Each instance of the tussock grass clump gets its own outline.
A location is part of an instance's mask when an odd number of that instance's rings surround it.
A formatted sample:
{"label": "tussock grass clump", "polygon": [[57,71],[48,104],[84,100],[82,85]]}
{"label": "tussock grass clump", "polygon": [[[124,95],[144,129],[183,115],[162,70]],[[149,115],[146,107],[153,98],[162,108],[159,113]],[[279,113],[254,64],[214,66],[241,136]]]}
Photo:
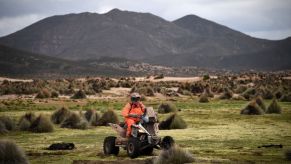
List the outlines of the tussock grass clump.
{"label": "tussock grass clump", "polygon": [[291,102],[291,94],[285,94],[281,96],[280,101],[283,102]]}
{"label": "tussock grass clump", "polygon": [[10,131],[15,129],[15,124],[11,118],[6,116],[1,116],[0,118],[0,122],[3,124],[6,130]]}
{"label": "tussock grass clump", "polygon": [[52,91],[51,94],[51,98],[58,98],[59,97],[59,93],[56,91]]}
{"label": "tussock grass clump", "polygon": [[8,131],[5,126],[3,122],[0,122],[0,134],[4,134],[9,132]]}
{"label": "tussock grass clump", "polygon": [[65,128],[78,129],[87,129],[88,127],[88,122],[81,117],[80,114],[74,113],[72,112],[69,117],[66,118],[61,124],[61,128]]}
{"label": "tussock grass clump", "polygon": [[68,108],[62,107],[63,108],[59,109],[52,114],[51,119],[53,123],[58,124],[62,123],[66,118],[70,116],[71,112]]}
{"label": "tussock grass clump", "polygon": [[242,93],[247,90],[247,86],[243,85],[238,85],[240,86],[237,86],[235,90],[234,91],[234,92],[240,94],[238,93]]}
{"label": "tussock grass clump", "polygon": [[187,151],[181,148],[176,145],[167,150],[163,150],[160,154],[156,160],[154,160],[154,164],[176,164],[191,163],[195,161],[194,157]]}
{"label": "tussock grass clump", "polygon": [[154,79],[163,79],[164,78],[164,74],[160,74],[156,76],[155,75]]}
{"label": "tussock grass clump", "polygon": [[46,90],[45,88],[41,90],[37,93],[36,98],[42,99],[46,98],[50,98],[51,97],[51,93],[47,88]]}
{"label": "tussock grass clump", "polygon": [[159,126],[160,130],[173,129],[183,129],[187,128],[187,124],[186,123],[182,118],[182,117],[175,113],[171,115],[163,121],[160,122]]}
{"label": "tussock grass clump", "polygon": [[208,97],[214,97],[213,91],[212,93],[210,86],[209,88],[209,86],[205,86],[207,87],[205,88],[203,94],[207,96]]}
{"label": "tussock grass clump", "polygon": [[150,86],[138,87],[134,86],[131,90],[131,93],[136,92],[142,95],[149,96],[154,96],[154,92],[155,93],[153,88]]}
{"label": "tussock grass clump", "polygon": [[84,115],[84,116],[89,123],[94,126],[97,126],[99,121],[101,117],[95,110],[92,109],[86,110],[85,114]]}
{"label": "tussock grass clump", "polygon": [[31,126],[32,122],[34,122],[36,118],[35,114],[30,112],[31,113],[27,113],[20,118],[19,123],[19,129],[23,131],[29,131]]}
{"label": "tussock grass clump", "polygon": [[158,113],[165,113],[176,112],[177,110],[176,106],[172,103],[170,102],[164,102],[160,104],[158,108]]}
{"label": "tussock grass clump", "polygon": [[262,108],[265,112],[266,110],[267,109],[262,97],[261,96],[257,96],[255,99],[256,103],[261,107],[261,110]]}
{"label": "tussock grass clump", "polygon": [[202,94],[199,98],[199,102],[201,103],[205,103],[209,102],[208,97],[206,94]]}
{"label": "tussock grass clump", "polygon": [[261,108],[256,102],[257,101],[251,101],[245,108],[241,110],[241,114],[250,115],[260,115],[264,114],[264,110],[262,109]]}
{"label": "tussock grass clump", "polygon": [[223,99],[231,99],[233,97],[233,93],[229,88],[225,88],[223,94],[218,98]]}
{"label": "tussock grass clump", "polygon": [[46,116],[42,114],[41,114],[31,123],[30,130],[31,131],[39,133],[52,132],[54,131],[54,128],[52,123],[50,119]]}
{"label": "tussock grass clump", "polygon": [[271,103],[268,107],[266,113],[271,114],[272,113],[281,114],[282,112],[281,106],[279,105],[276,99],[273,99]]}
{"label": "tussock grass clump", "polygon": [[289,149],[285,151],[285,158],[289,161],[291,161],[291,149]]}
{"label": "tussock grass clump", "polygon": [[77,91],[71,98],[74,99],[85,99],[87,97],[85,92],[82,90]]}
{"label": "tussock grass clump", "polygon": [[26,157],[24,152],[13,142],[8,140],[0,140],[0,163],[7,164],[29,164],[29,163]]}
{"label": "tussock grass clump", "polygon": [[272,93],[270,89],[264,89],[262,95],[263,98],[266,99],[273,99],[274,98],[274,94]]}
{"label": "tussock grass clump", "polygon": [[103,114],[101,118],[99,119],[98,124],[100,126],[107,126],[108,123],[119,123],[118,114],[117,116],[116,112],[113,112],[115,111],[110,109],[108,110],[104,113]]}
{"label": "tussock grass clump", "polygon": [[248,89],[244,91],[241,95],[246,99],[249,100],[254,97],[257,92],[256,89],[252,88],[248,88]]}

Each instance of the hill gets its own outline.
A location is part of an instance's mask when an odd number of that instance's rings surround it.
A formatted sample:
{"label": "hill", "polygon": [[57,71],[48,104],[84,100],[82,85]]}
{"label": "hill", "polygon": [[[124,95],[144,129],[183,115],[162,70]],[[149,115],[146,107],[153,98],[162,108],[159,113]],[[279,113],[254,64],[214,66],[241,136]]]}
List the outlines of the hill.
{"label": "hill", "polygon": [[194,15],[189,15],[171,22],[149,13],[139,13],[114,9],[105,14],[89,13],[72,14],[56,16],[46,18],[10,35],[0,38],[0,43],[15,48],[35,53],[74,61],[83,60],[96,60],[103,56],[117,58],[129,59],[154,64],[170,66],[195,66],[207,68],[224,68],[232,70],[246,70],[250,69],[267,70],[291,69],[291,63],[285,61],[290,61],[291,55],[291,45],[290,38],[278,41],[273,41],[255,38],[211,21],[204,19]]}
{"label": "hill", "polygon": [[1,45],[0,46],[0,76],[19,77],[26,77],[26,78],[30,77],[51,78],[57,78],[85,76],[96,75],[118,76],[125,75],[134,75],[134,73],[130,71],[118,69],[115,69],[109,66],[93,65],[89,65],[85,62],[79,62],[62,59],[31,53]]}

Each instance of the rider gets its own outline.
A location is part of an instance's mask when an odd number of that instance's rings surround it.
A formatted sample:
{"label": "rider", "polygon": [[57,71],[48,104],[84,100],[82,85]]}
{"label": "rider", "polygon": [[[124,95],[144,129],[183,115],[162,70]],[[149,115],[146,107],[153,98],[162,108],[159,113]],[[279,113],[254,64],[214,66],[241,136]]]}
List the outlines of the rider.
{"label": "rider", "polygon": [[129,96],[131,96],[131,102],[126,104],[122,111],[122,114],[125,119],[125,124],[126,122],[127,128],[126,137],[130,137],[131,131],[132,127],[131,129],[132,124],[134,124],[139,121],[140,121],[141,117],[144,115],[145,111],[145,107],[141,101],[140,102],[141,97],[140,94],[136,93],[133,93]]}

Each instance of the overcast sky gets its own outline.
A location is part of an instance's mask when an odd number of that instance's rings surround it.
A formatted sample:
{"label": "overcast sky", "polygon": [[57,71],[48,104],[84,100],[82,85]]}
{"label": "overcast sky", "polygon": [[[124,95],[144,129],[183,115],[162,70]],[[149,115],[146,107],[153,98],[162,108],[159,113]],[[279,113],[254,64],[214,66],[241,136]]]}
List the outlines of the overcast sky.
{"label": "overcast sky", "polygon": [[174,20],[186,15],[193,14],[211,20],[255,37],[271,39],[283,39],[291,35],[291,0],[0,0],[0,36],[7,35],[23,28],[39,20],[49,16],[72,13],[89,12],[104,13],[114,8],[125,10],[141,12],[150,12],[163,18],[170,21]]}

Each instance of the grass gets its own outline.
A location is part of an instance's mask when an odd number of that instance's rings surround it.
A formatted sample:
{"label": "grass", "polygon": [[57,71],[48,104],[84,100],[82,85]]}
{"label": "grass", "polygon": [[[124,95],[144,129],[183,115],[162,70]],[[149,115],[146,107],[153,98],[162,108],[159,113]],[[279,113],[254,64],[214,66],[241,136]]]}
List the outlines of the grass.
{"label": "grass", "polygon": [[[208,103],[198,103],[197,98],[181,98],[173,103],[182,111],[177,113],[187,122],[187,129],[167,130],[160,131],[160,136],[164,136],[168,135],[173,136],[177,144],[184,149],[187,149],[195,158],[198,162],[205,163],[213,161],[219,161],[223,163],[246,163],[250,162],[263,163],[286,163],[284,152],[291,147],[291,133],[290,129],[291,119],[291,102],[278,102],[283,110],[281,115],[272,114],[256,116],[240,115],[240,110],[247,105],[248,101],[220,100],[214,100]],[[21,147],[25,150],[29,160],[32,164],[37,163],[72,163],[73,160],[112,160],[129,159],[125,151],[121,149],[119,157],[104,157],[102,154],[102,146],[104,137],[117,134],[109,127],[100,126],[96,127],[92,126],[86,130],[60,128],[59,125],[54,125],[54,132],[50,133],[35,133],[23,131],[12,131],[4,135],[0,135],[0,139],[12,139]],[[53,110],[51,108],[58,109],[65,105],[76,112],[79,110],[85,111],[86,108],[93,109],[104,112],[103,109],[114,109],[121,121],[122,119],[120,110],[126,102],[126,99],[114,100],[88,100],[86,99],[77,101],[60,99],[55,101],[49,100],[47,104],[34,99],[31,103],[35,104],[28,109],[35,112],[37,116],[41,113],[48,114],[52,114]],[[69,151],[53,151],[45,150],[49,145],[57,142],[72,142],[76,145],[76,149]],[[14,120],[20,120],[18,119],[28,111],[19,108],[7,111],[7,105],[4,111],[0,102],[0,116],[6,115],[10,117]],[[143,102],[146,106],[152,106],[157,109],[161,101],[154,99]],[[284,149],[268,148],[256,148],[265,144],[283,144]],[[171,114],[159,114],[159,119],[163,120]],[[267,106],[271,103],[271,99],[264,102]],[[140,159],[146,158],[143,155]]]}

